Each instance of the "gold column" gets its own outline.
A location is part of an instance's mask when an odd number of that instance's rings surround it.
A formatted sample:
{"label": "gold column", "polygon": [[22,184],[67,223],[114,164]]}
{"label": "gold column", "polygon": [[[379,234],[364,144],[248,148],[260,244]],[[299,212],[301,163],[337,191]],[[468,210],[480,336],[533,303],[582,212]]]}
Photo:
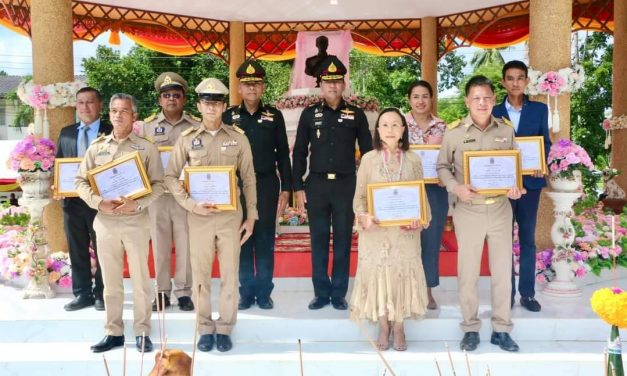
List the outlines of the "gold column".
{"label": "gold column", "polygon": [[[572,14],[572,0],[530,0],[530,20],[529,59],[530,65],[533,69],[545,72],[551,70],[557,70],[571,65],[571,36]],[[541,198],[536,229],[536,243],[539,250],[551,246],[550,229],[553,222],[553,206],[551,201],[544,193]],[[560,121],[560,130],[558,134],[550,133],[553,143],[560,138],[570,138],[570,94],[561,94],[558,100],[558,105]],[[546,96],[537,96],[534,100],[546,102]],[[552,99],[551,108],[555,104]]]}
{"label": "gold column", "polygon": [[[52,83],[73,81],[74,73],[73,61],[72,6],[72,0],[31,0],[31,30],[33,65],[33,80],[37,83],[46,85]],[[56,201],[45,208],[44,217],[44,224],[47,229],[47,236],[51,251],[67,251],[67,245],[63,230],[63,218],[60,206]],[[75,121],[75,109],[67,106],[67,108],[48,110],[48,116],[50,127],[50,136],[55,143],[62,127]]]}
{"label": "gold column", "polygon": [[[627,22],[627,1],[623,0],[614,0],[614,39],[613,62],[612,67],[613,71],[612,94],[612,110],[613,116],[627,115],[627,63]],[[623,173],[615,179],[622,189],[627,190],[627,148],[623,147],[627,144],[627,130],[623,129],[613,131],[612,144],[612,166],[618,169]]]}
{"label": "gold column", "polygon": [[230,28],[229,59],[229,88],[230,94],[229,96],[231,105],[235,105],[241,103],[241,97],[238,92],[238,84],[239,82],[236,76],[237,69],[244,62],[245,56],[245,32],[244,23],[240,21],[230,21]]}
{"label": "gold column", "polygon": [[420,43],[421,47],[421,73],[422,79],[430,83],[434,90],[433,105],[433,113],[437,115],[437,72],[438,56],[437,33],[437,18],[433,17],[426,17],[421,19],[421,39]]}

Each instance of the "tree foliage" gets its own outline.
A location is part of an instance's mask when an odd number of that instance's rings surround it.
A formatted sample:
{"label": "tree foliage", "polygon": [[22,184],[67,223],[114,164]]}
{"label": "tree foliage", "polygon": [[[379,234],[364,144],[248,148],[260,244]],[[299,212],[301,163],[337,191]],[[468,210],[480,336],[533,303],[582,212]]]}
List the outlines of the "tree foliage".
{"label": "tree foliage", "polygon": [[[16,110],[15,115],[13,119],[13,123],[7,125],[9,126],[14,127],[25,127],[32,123],[34,119],[34,113],[32,108],[24,103],[20,100],[15,89],[7,93],[5,98],[9,101],[13,101],[16,105]],[[28,81],[32,79],[32,75],[28,75],[23,77],[23,81]]]}
{"label": "tree foliage", "polygon": [[593,32],[586,36],[584,42],[579,49],[580,63],[584,69],[586,77],[583,87],[571,96],[571,138],[586,150],[597,167],[602,168],[606,166],[610,151],[604,149],[605,132],[601,128],[605,110],[611,107],[612,97],[612,63],[613,43],[610,35],[597,32]]}

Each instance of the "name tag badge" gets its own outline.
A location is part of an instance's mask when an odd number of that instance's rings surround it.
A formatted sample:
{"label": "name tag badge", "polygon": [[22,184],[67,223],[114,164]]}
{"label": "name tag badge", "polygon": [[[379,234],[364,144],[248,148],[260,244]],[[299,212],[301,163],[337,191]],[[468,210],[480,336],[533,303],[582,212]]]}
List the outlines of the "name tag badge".
{"label": "name tag badge", "polygon": [[341,115],[341,119],[352,120],[354,120],[354,115],[352,114],[342,113]]}
{"label": "name tag badge", "polygon": [[145,150],[145,149],[142,145],[136,144],[131,144],[130,147],[135,150]]}
{"label": "name tag badge", "polygon": [[473,138],[471,139],[465,139],[463,142],[464,144],[474,142],[477,140]]}
{"label": "name tag badge", "polygon": [[507,138],[499,138],[497,137],[493,140],[496,142],[503,143],[503,142],[507,142]]}
{"label": "name tag badge", "polygon": [[314,126],[318,127],[322,125],[322,121],[315,121],[314,124]]}
{"label": "name tag badge", "polygon": [[202,140],[199,138],[192,139],[191,147],[192,145],[192,150],[200,149],[203,147]]}
{"label": "name tag badge", "polygon": [[228,141],[224,141],[222,144],[222,146],[223,148],[231,146],[237,146],[238,144],[238,142],[234,140],[230,140]]}

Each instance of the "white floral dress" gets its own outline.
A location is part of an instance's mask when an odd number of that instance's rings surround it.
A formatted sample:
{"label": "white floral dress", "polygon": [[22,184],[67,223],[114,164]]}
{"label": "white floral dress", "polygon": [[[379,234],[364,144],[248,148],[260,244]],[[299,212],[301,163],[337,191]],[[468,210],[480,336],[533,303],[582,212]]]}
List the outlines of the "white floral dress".
{"label": "white floral dress", "polygon": [[[407,231],[396,227],[378,227],[365,231],[359,228],[358,254],[358,265],[350,302],[351,319],[356,321],[364,319],[376,322],[382,316],[387,314],[390,321],[401,322],[407,318],[418,318],[424,314],[428,303],[426,283],[421,258],[420,230]],[[387,152],[374,150],[363,156],[357,177],[356,191],[353,203],[353,207],[356,214],[367,212],[367,184],[392,181],[403,181],[418,180],[424,177],[419,156],[411,152],[403,152],[402,162],[394,156],[385,162]],[[431,219],[430,210],[427,203],[427,216]],[[399,169],[402,165],[402,170],[399,177]]]}

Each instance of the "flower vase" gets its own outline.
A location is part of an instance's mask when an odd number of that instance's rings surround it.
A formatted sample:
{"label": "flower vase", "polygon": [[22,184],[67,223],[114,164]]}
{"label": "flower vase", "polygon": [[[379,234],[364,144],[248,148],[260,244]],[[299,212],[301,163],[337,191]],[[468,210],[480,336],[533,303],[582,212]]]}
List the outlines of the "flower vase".
{"label": "flower vase", "polygon": [[23,291],[23,298],[51,298],[55,296],[55,292],[51,288],[48,281],[48,274],[46,262],[49,252],[43,224],[43,211],[45,206],[51,201],[49,190],[52,172],[36,171],[38,172],[20,172],[19,182],[23,192],[23,194],[19,201],[20,205],[24,206],[28,209],[30,216],[27,233],[27,246],[29,250],[31,258],[30,281]]}
{"label": "flower vase", "polygon": [[556,174],[552,174],[549,178],[549,182],[553,191],[556,192],[576,192],[582,189],[581,172],[577,170],[575,170],[572,177],[568,178],[562,177]]}
{"label": "flower vase", "polygon": [[607,355],[608,355],[607,362],[607,371],[606,376],[624,376],[624,369],[622,360],[621,343],[619,330],[616,325],[612,325],[611,330],[610,338],[608,342]]}

